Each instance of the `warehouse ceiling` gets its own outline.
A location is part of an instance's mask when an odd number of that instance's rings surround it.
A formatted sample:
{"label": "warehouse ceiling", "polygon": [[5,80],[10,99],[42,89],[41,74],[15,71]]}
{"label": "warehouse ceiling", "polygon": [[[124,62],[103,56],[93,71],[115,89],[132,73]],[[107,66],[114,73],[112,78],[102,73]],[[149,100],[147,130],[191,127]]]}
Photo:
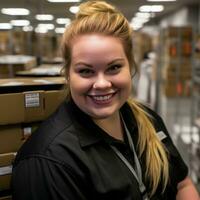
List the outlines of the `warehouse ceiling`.
{"label": "warehouse ceiling", "polygon": [[[37,14],[51,14],[54,16],[54,20],[52,21],[55,25],[55,22],[56,18],[66,17],[73,18],[74,14],[73,14],[69,11],[69,7],[73,6],[74,5],[78,5],[78,3],[51,3],[46,0],[0,0],[0,9],[5,8],[26,8],[30,10],[30,15],[26,16],[11,16],[0,13],[0,22],[7,23],[11,21],[9,20],[16,19],[27,19],[31,21],[31,25],[35,26],[38,22],[35,18],[36,13]],[[128,19],[130,21],[134,16],[136,12],[138,12],[139,7],[145,4],[149,5],[160,4],[164,5],[164,10],[161,12],[156,14],[153,19],[155,21],[166,15],[175,11],[182,8],[184,6],[188,5],[195,4],[198,6],[200,6],[199,0],[178,0],[174,2],[148,2],[145,0],[109,0],[107,1],[117,6],[125,15]]]}

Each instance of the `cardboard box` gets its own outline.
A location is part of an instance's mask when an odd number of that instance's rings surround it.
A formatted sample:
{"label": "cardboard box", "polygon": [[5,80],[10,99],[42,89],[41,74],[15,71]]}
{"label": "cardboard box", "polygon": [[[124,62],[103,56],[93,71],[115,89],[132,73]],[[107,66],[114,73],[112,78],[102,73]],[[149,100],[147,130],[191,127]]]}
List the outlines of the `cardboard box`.
{"label": "cardboard box", "polygon": [[167,80],[175,81],[178,80],[186,80],[191,79],[192,73],[191,69],[186,70],[178,69],[178,67],[176,68],[163,68],[162,73],[164,79]]}
{"label": "cardboard box", "polygon": [[[52,113],[65,98],[65,91],[62,89],[64,85],[65,81],[63,77],[58,78],[33,79],[15,79],[15,82],[11,79],[0,80],[0,111],[1,109],[0,118],[0,125],[14,124],[31,122],[42,121]],[[18,92],[11,93],[16,90]]]}
{"label": "cardboard box", "polygon": [[0,154],[0,191],[7,190],[10,188],[10,183],[12,171],[12,163],[15,157],[16,153],[12,152],[13,153]]}
{"label": "cardboard box", "polygon": [[187,26],[183,27],[179,27],[171,26],[169,27],[168,27],[163,30],[164,36],[164,37],[169,38],[180,37],[184,38],[191,39],[193,34],[192,29],[192,27]]}
{"label": "cardboard box", "polygon": [[166,80],[163,84],[163,95],[167,97],[176,97],[180,96],[183,97],[187,97],[191,95],[191,93],[190,82],[186,80],[187,81],[178,81]]}
{"label": "cardboard box", "polygon": [[164,52],[165,56],[173,57],[177,58],[175,57],[190,57],[192,54],[192,42],[191,40],[187,40],[185,39],[181,40],[178,38],[169,38],[164,41]]}
{"label": "cardboard box", "polygon": [[192,68],[192,66],[191,59],[185,58],[178,59],[176,58],[164,57],[163,69],[164,68],[169,68],[174,70],[178,68],[180,68],[180,69],[185,71],[193,69]]}
{"label": "cardboard box", "polygon": [[16,152],[20,147],[23,143],[23,133],[22,129],[20,125],[14,125],[12,126],[0,126],[0,153]]}
{"label": "cardboard box", "polygon": [[45,118],[46,118],[55,111],[58,106],[63,100],[66,95],[65,92],[65,90],[57,90],[55,91],[46,91],[45,94]]}
{"label": "cardboard box", "polygon": [[3,56],[0,56],[0,78],[9,78],[14,77],[16,72],[18,71],[27,70],[32,68],[36,66],[37,66],[37,64],[36,57],[23,55],[7,55]]}
{"label": "cardboard box", "polygon": [[0,154],[4,153],[13,152],[17,152],[21,146],[26,140],[38,127],[40,123],[34,123],[30,124],[24,124],[10,125],[0,126]]}
{"label": "cardboard box", "polygon": [[8,31],[0,31],[0,55],[3,55],[8,54],[10,49],[9,50],[9,45],[10,33],[12,32]]}

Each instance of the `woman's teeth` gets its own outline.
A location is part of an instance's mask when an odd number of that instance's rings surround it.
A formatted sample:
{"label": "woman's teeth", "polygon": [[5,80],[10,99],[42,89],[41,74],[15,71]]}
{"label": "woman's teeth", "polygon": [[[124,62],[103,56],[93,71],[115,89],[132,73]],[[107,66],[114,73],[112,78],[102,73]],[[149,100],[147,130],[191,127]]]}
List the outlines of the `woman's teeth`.
{"label": "woman's teeth", "polygon": [[112,94],[104,96],[95,96],[91,97],[94,98],[96,100],[101,101],[110,99],[112,96]]}

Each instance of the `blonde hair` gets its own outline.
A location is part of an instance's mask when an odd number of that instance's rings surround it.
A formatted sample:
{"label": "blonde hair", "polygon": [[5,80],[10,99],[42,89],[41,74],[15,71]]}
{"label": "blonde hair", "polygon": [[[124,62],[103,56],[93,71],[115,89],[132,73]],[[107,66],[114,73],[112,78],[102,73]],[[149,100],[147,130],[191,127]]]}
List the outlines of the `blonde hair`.
{"label": "blonde hair", "polygon": [[[71,62],[71,46],[74,38],[80,35],[87,34],[96,33],[104,35],[109,36],[115,37],[121,40],[126,55],[128,60],[131,72],[133,73],[133,71],[137,72],[138,70],[133,58],[133,54],[132,52],[133,48],[132,43],[132,31],[126,18],[122,14],[122,13],[113,6],[109,4],[104,1],[89,1],[80,5],[79,10],[74,21],[67,27],[63,37],[63,44],[62,49],[64,61],[65,61],[64,66],[66,76],[68,76],[68,72]],[[158,138],[154,127],[151,121],[151,119],[142,107],[142,105],[138,103],[133,100],[127,100],[132,110],[137,122],[139,134],[138,146],[139,156],[145,155],[146,167],[146,171],[145,176],[146,180],[149,184],[150,190],[150,195],[154,194],[160,182],[163,184],[163,192],[168,182],[169,176],[169,166],[167,157],[167,153],[164,147]],[[70,97],[70,91],[69,94]]]}

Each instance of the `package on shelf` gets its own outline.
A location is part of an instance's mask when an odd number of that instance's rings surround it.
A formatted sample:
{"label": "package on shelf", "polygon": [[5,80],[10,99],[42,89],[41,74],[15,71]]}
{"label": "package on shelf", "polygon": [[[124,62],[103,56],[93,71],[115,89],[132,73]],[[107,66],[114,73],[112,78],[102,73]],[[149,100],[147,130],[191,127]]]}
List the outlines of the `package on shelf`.
{"label": "package on shelf", "polygon": [[164,56],[175,57],[180,57],[178,56],[185,57],[190,57],[192,54],[192,40],[188,39],[184,39],[180,40],[180,38],[168,38],[164,40]]}
{"label": "package on shelf", "polygon": [[183,81],[190,80],[192,76],[192,68],[191,59],[185,58],[178,59],[180,58],[175,59],[169,58],[165,58],[165,59],[162,65],[162,78],[165,80],[169,80],[174,82],[178,80]]}
{"label": "package on shelf", "polygon": [[23,123],[41,121],[45,119],[54,111],[55,111],[59,104],[64,101],[65,95],[65,90],[63,89],[65,82],[64,77],[48,77],[44,78],[40,78],[8,79],[0,79],[0,111],[1,109],[0,118],[0,125]]}
{"label": "package on shelf", "polygon": [[25,54],[26,52],[26,45],[27,43],[26,38],[26,34],[28,34],[28,32],[20,31],[16,30],[12,32],[12,50],[13,54]]}
{"label": "package on shelf", "polygon": [[24,55],[3,55],[5,56],[0,56],[0,78],[5,78],[14,77],[16,72],[18,71],[31,69],[37,65],[36,57]]}
{"label": "package on shelf", "polygon": [[176,97],[178,96],[187,97],[191,95],[191,81],[189,80],[184,80],[180,81],[182,80],[175,81],[169,80],[165,80],[163,83],[162,87],[163,95],[167,97]]}
{"label": "package on shelf", "polygon": [[187,39],[192,39],[193,34],[192,29],[192,27],[188,26],[179,27],[173,26],[168,26],[170,27],[166,27],[163,31],[164,33],[164,37],[167,38],[174,38],[179,37]]}
{"label": "package on shelf", "polygon": [[9,45],[10,31],[0,31],[0,55],[4,55],[9,53]]}
{"label": "package on shelf", "polygon": [[15,152],[9,152],[11,153],[0,154],[0,192],[5,190],[9,190],[10,188],[10,183],[12,171],[12,164],[15,158],[16,154]]}
{"label": "package on shelf", "polygon": [[190,80],[191,78],[191,70],[185,71],[181,69],[180,70],[178,69],[171,69],[163,68],[163,70],[162,75],[165,80],[169,80],[176,81],[176,79],[181,80]]}
{"label": "package on shelf", "polygon": [[52,59],[54,57],[61,56],[56,52],[58,52],[60,45],[58,40],[58,36],[55,36],[57,35],[51,33],[43,34],[35,33],[35,34],[33,38],[32,49],[33,47],[33,53],[34,55],[38,55],[38,52],[41,57],[45,57],[49,59],[49,58]]}
{"label": "package on shelf", "polygon": [[17,152],[22,145],[27,139],[38,127],[40,123],[38,122],[39,123],[24,124],[6,125],[1,125],[0,128],[0,154],[4,153],[13,152]]}
{"label": "package on shelf", "polygon": [[170,61],[172,62],[165,62],[163,65],[162,72],[162,76],[164,79],[165,80],[170,80],[174,81],[179,80],[186,80],[191,79],[192,74],[192,70],[191,61],[184,59],[186,60],[182,59],[180,61],[176,60]]}

